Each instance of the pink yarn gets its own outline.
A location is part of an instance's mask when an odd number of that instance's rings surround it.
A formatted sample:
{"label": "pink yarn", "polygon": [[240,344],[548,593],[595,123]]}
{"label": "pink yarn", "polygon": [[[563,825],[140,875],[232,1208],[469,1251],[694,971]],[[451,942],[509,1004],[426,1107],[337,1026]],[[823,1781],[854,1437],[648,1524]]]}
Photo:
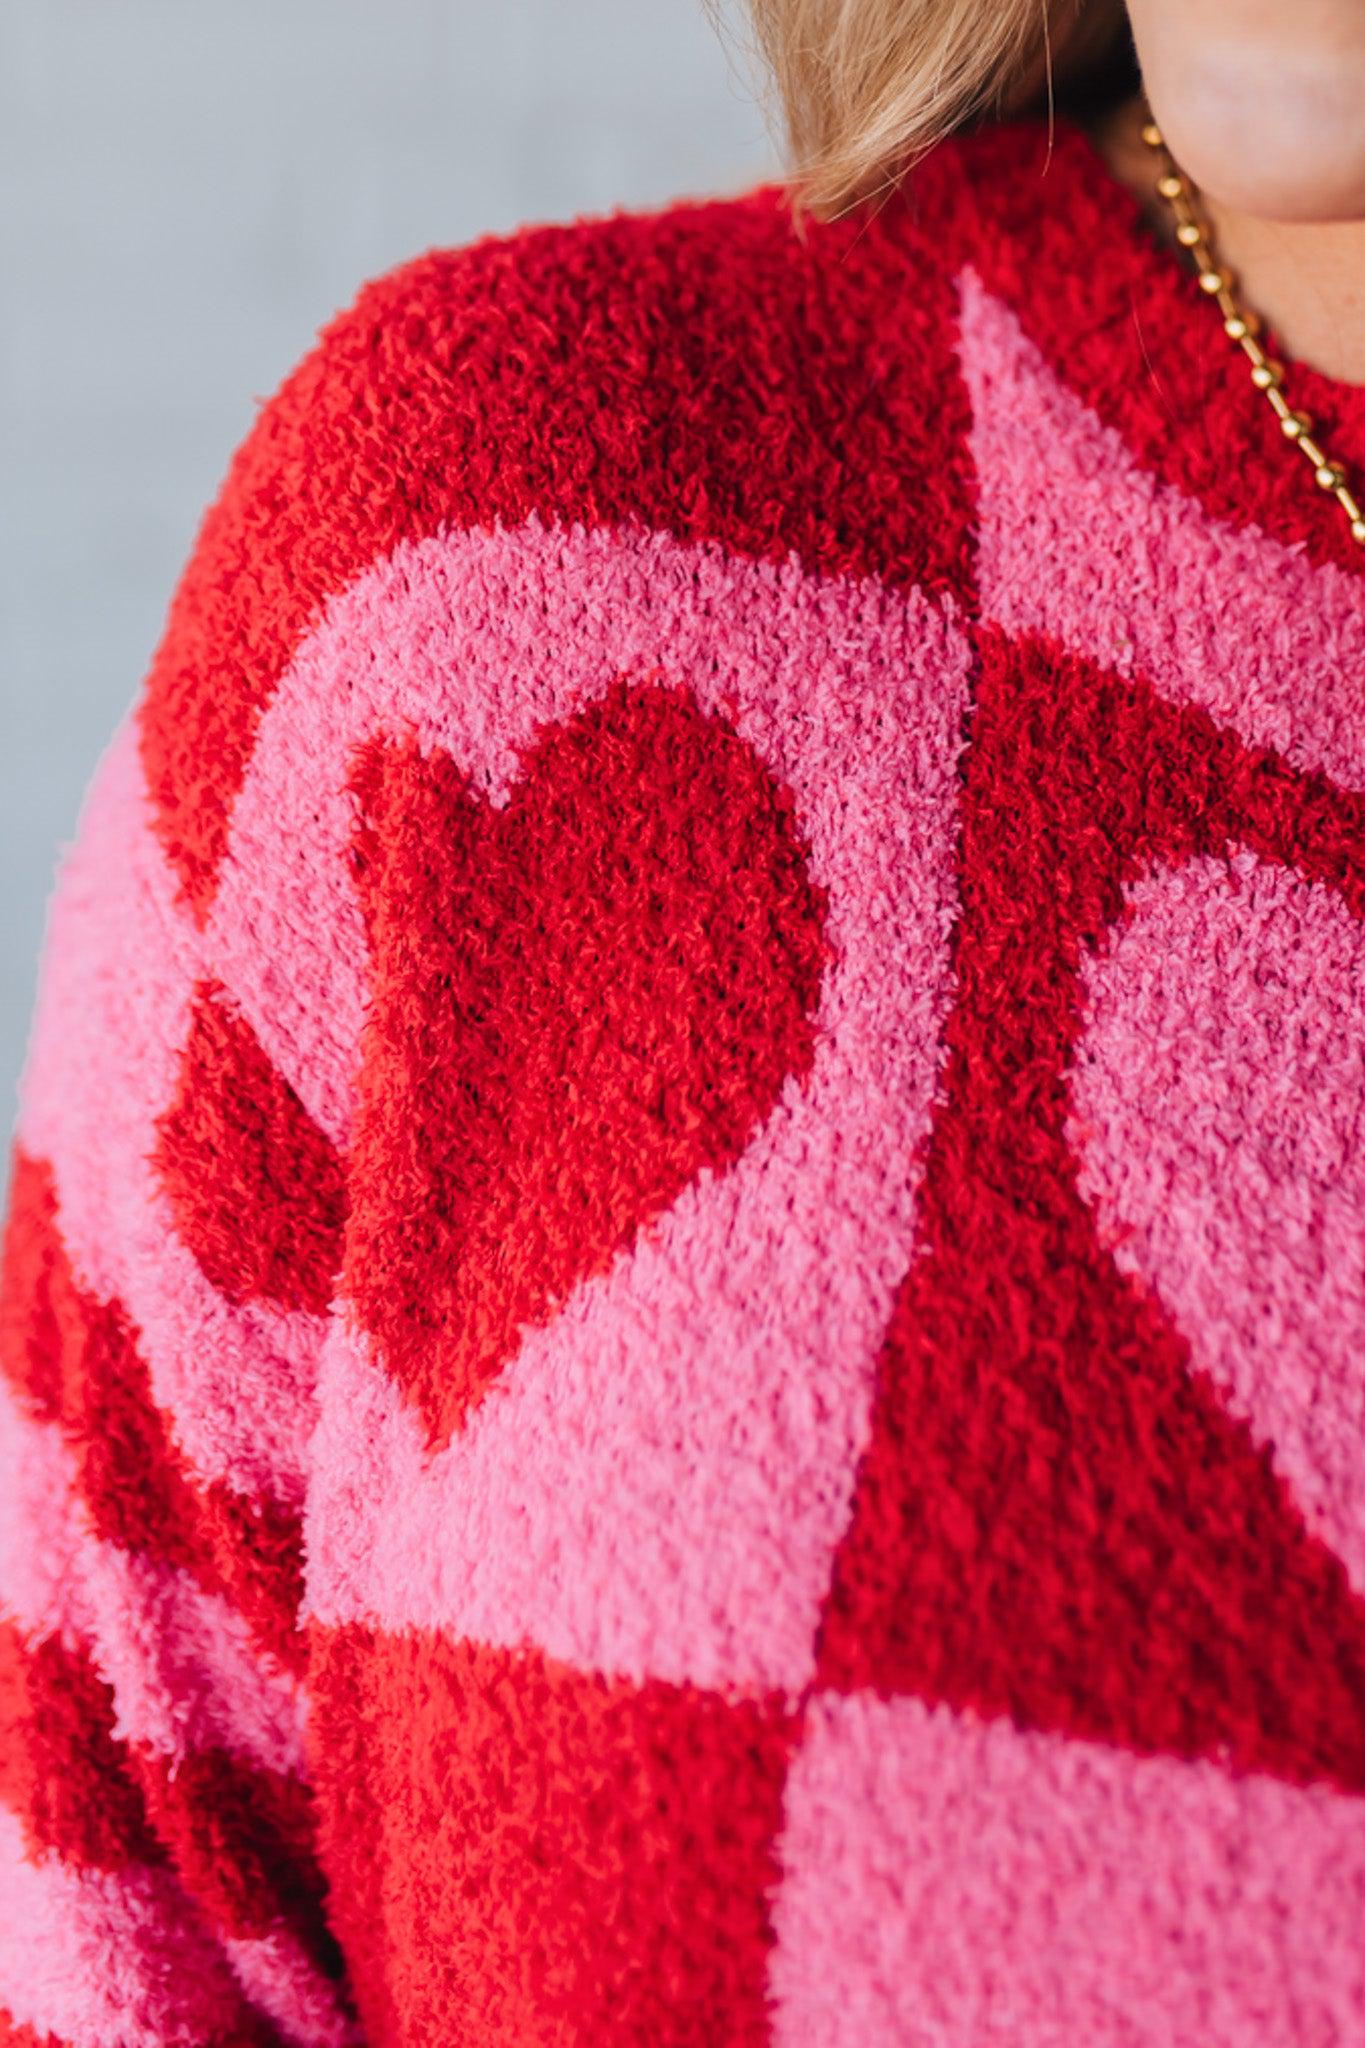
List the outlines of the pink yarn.
{"label": "pink yarn", "polygon": [[913,1701],[857,1696],[816,1700],[788,1786],[772,1977],[777,2048],[1154,2048],[1346,2048],[1365,2003],[1365,1818],[1360,1801],[1166,1758],[1148,1758],[963,1717]]}

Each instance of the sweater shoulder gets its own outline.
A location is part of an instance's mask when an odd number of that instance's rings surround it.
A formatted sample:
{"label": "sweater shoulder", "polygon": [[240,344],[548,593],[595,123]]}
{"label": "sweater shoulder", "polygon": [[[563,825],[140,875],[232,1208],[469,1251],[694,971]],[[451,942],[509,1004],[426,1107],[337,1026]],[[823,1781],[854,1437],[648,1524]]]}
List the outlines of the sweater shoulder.
{"label": "sweater shoulder", "polygon": [[809,292],[811,265],[779,189],[767,187],[729,198],[531,226],[428,253],[371,282],[321,339],[318,370],[363,379],[392,429],[386,453],[397,464],[418,464],[435,444],[459,461],[453,517],[473,525],[540,515],[564,519],[633,514],[657,521],[686,519],[687,502],[672,502],[679,442],[692,460],[732,422],[793,391],[802,353],[791,323]]}
{"label": "sweater shoulder", "polygon": [[224,849],[227,818],[263,711],[306,635],[359,576],[403,547],[440,532],[523,528],[646,530],[772,564],[795,556],[805,571],[963,591],[970,519],[965,406],[954,361],[954,280],[923,208],[891,207],[870,218],[797,227],[781,189],[767,185],[733,197],[525,229],[422,255],[365,286],[261,412],[206,520],[173,602],[140,714],[147,776],[167,848],[193,898],[208,902]]}
{"label": "sweater shoulder", "polygon": [[[425,254],[371,283],[324,334],[313,374],[361,384],[388,435],[382,453],[400,467],[418,468],[438,449],[445,461],[454,519],[473,525],[539,516],[561,522],[633,519],[676,532],[703,532],[727,503],[736,514],[735,544],[782,551],[781,522],[760,536],[746,515],[746,476],[789,516],[809,482],[793,443],[819,443],[832,463],[857,457],[841,444],[858,402],[896,373],[896,395],[937,396],[952,291],[946,255],[915,204],[876,218],[798,225],[783,189],[770,184],[730,197],[529,227]],[[898,321],[912,300],[942,317]]]}
{"label": "sweater shoulder", "polygon": [[792,273],[803,257],[803,235],[781,186],[767,183],[727,197],[687,199],[649,210],[620,208],[601,214],[527,224],[421,253],[362,285],[352,303],[321,331],[322,351],[379,338],[379,331],[396,322],[416,341],[410,321],[421,323],[430,346],[439,348],[442,335],[466,332],[471,322],[501,326],[523,323],[522,343],[534,354],[556,355],[566,343],[589,353],[604,335],[596,322],[606,320],[614,342],[649,331],[652,324],[714,307],[751,323],[765,308],[755,305],[751,287],[757,275],[771,287]]}
{"label": "sweater shoulder", "polygon": [[[458,499],[451,516],[478,525],[539,515],[564,521],[632,518],[676,532],[703,532],[731,508],[735,545],[780,552],[803,541],[781,530],[813,484],[804,458],[822,453],[829,468],[858,466],[864,453],[853,428],[868,402],[877,420],[904,406],[894,430],[941,453],[957,422],[941,404],[952,368],[959,234],[949,221],[963,194],[959,145],[949,144],[885,207],[834,221],[797,220],[783,187],[769,183],[735,195],[538,225],[427,253],[369,284],[321,340],[318,373],[360,379],[389,428],[387,459],[417,467],[438,447]],[[758,491],[782,513],[765,533],[754,532],[748,499]]]}

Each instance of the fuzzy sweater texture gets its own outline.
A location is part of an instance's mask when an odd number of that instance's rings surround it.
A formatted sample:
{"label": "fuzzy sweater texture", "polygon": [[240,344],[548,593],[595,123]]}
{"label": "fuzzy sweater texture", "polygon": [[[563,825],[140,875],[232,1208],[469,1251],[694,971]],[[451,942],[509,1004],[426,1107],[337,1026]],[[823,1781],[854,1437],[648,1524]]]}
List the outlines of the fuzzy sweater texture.
{"label": "fuzzy sweater texture", "polygon": [[[795,231],[778,192],[537,230],[423,258],[366,289],[261,414],[198,538],[142,698],[102,765],[59,886],[14,1158],[0,1339],[0,2041],[32,2048],[1361,2048],[1365,2041],[1365,589],[1360,556],[1191,287],[1077,131],[1018,125],[944,145],[876,217]],[[1306,370],[1296,385],[1336,451],[1365,458],[1365,403]]]}

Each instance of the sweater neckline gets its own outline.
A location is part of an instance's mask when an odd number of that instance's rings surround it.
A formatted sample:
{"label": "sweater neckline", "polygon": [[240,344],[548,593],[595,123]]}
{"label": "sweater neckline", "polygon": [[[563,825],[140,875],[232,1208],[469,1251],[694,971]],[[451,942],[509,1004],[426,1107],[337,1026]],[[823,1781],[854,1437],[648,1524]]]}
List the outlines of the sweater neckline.
{"label": "sweater neckline", "polygon": [[[1254,388],[1191,276],[1155,234],[1136,195],[1116,176],[1088,131],[1069,116],[984,127],[961,142],[959,191],[965,186],[964,257],[991,292],[1005,301],[1058,376],[1120,435],[1145,468],[1203,503],[1217,518],[1236,526],[1253,525],[1314,557],[1363,574],[1365,560],[1336,503],[1316,487],[1305,462],[1286,444],[1263,394]],[[1309,363],[1291,362],[1286,388],[1296,406],[1312,414],[1333,454],[1346,463],[1365,498],[1365,387],[1330,377]]]}
{"label": "sweater neckline", "polygon": [[[1162,242],[1133,190],[1117,176],[1090,131],[1082,124],[1064,117],[1060,124],[1074,141],[1078,154],[1088,156],[1095,183],[1108,180],[1116,225],[1136,245],[1135,256],[1145,252],[1150,263],[1187,280],[1189,287],[1187,296],[1206,325],[1216,333],[1218,324],[1209,306],[1201,300],[1192,272],[1186,270],[1174,252]],[[1265,320],[1265,348],[1285,364],[1288,381],[1306,409],[1329,409],[1354,423],[1365,417],[1365,384],[1334,376],[1288,351],[1271,322]],[[1224,338],[1231,376],[1243,374],[1239,353]]]}

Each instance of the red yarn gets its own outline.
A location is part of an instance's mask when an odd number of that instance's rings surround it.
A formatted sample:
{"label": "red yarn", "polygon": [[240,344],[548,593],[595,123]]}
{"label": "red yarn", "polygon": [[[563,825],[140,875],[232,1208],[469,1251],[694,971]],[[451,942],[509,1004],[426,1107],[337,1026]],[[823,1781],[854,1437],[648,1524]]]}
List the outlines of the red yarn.
{"label": "red yarn", "polygon": [[707,723],[677,688],[615,688],[592,713],[547,734],[527,759],[505,809],[477,800],[448,762],[372,749],[355,780],[364,818],[357,868],[371,928],[372,992],[365,1094],[353,1163],[354,1183],[377,1198],[358,1207],[351,1236],[346,1291],[427,1419],[434,1447],[446,1441],[514,1353],[525,1326],[546,1321],[577,1283],[600,1271],[702,1171],[719,1171],[740,1153],[786,1079],[808,1069],[822,961],[820,892],[810,885],[788,802],[734,735]]}
{"label": "red yarn", "polygon": [[338,1793],[322,1829],[338,1920],[370,2039],[669,2041],[691,2048],[746,2048],[769,2040],[765,1985],[783,1778],[798,1724],[777,1701],[728,1702],[696,1689],[614,1682],[576,1673],[532,1652],[510,1653],[415,1636],[371,1637],[356,1631],[319,1640],[315,1679],[325,1725],[346,1727],[347,1753],[326,1763]]}
{"label": "red yarn", "polygon": [[326,1312],[340,1264],[345,1195],[342,1165],[287,1083],[276,1073],[244,1019],[232,1011],[219,988],[208,986],[200,990],[183,1054],[177,1095],[160,1123],[159,1174],[176,1216],[179,1232],[213,1285],[233,1303],[259,1298],[318,1314]]}

